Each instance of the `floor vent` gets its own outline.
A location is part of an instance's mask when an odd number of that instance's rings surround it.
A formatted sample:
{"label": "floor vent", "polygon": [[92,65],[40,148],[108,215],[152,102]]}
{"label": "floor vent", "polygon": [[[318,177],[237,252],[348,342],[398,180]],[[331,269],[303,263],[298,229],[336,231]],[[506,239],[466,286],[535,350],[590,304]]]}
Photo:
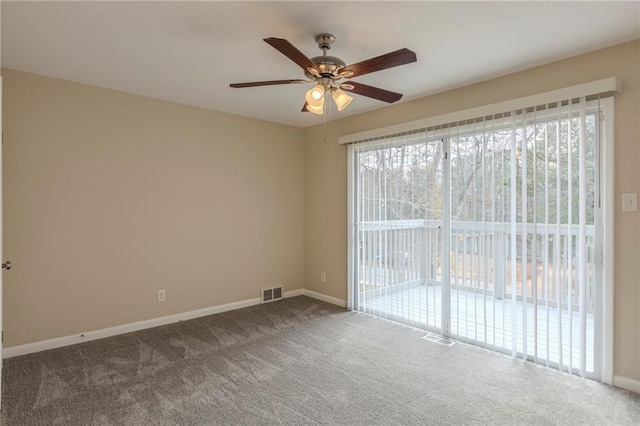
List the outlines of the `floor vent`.
{"label": "floor vent", "polygon": [[283,286],[273,287],[275,288],[263,289],[261,291],[261,303],[265,303],[274,301],[279,300],[283,298]]}
{"label": "floor vent", "polygon": [[426,335],[422,338],[448,347],[452,346],[456,343],[443,337],[435,334],[430,333]]}

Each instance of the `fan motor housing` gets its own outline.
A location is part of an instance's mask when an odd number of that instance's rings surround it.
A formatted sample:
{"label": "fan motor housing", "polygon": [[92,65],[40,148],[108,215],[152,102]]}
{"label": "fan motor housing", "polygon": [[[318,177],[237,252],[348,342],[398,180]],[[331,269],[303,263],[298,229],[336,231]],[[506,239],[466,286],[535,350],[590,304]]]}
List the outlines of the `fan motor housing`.
{"label": "fan motor housing", "polygon": [[[337,75],[341,69],[345,67],[346,65],[344,61],[337,57],[327,55],[327,52],[331,47],[335,39],[334,35],[326,33],[316,35],[315,40],[321,50],[323,50],[323,55],[310,58],[317,66],[322,77],[333,77]],[[305,71],[305,75],[310,78],[314,78],[314,76]]]}
{"label": "fan motor housing", "polygon": [[[346,66],[345,62],[339,58],[332,56],[316,56],[318,57],[309,58],[318,66],[321,75],[328,77],[337,75],[341,69]],[[305,71],[305,75],[310,78],[313,76]]]}

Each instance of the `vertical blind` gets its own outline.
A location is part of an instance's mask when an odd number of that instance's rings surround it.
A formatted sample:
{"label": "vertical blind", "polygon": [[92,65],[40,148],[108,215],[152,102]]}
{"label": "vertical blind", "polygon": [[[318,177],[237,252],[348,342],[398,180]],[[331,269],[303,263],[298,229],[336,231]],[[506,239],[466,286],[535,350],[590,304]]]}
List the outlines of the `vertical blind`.
{"label": "vertical blind", "polygon": [[584,376],[598,377],[600,326],[602,224],[599,181],[600,105],[582,97],[351,144],[354,248],[353,307],[361,311],[400,321],[457,339]]}

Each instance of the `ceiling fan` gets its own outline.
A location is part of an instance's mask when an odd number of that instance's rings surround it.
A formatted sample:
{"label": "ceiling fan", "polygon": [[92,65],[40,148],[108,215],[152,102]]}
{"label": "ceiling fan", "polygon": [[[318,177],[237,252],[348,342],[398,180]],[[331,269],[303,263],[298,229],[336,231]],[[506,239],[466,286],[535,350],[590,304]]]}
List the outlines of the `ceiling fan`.
{"label": "ceiling fan", "polygon": [[347,66],[344,61],[337,57],[326,55],[336,38],[330,34],[324,33],[316,36],[315,40],[323,55],[309,58],[295,47],[288,40],[277,38],[267,38],[263,40],[279,51],[301,67],[307,79],[277,80],[229,84],[234,88],[240,88],[275,85],[316,83],[314,87],[307,92],[302,110],[322,115],[324,111],[325,94],[329,91],[340,112],[354,99],[345,92],[353,93],[390,103],[398,101],[403,95],[398,93],[352,81],[340,81],[350,78],[418,61],[415,52],[405,48]]}

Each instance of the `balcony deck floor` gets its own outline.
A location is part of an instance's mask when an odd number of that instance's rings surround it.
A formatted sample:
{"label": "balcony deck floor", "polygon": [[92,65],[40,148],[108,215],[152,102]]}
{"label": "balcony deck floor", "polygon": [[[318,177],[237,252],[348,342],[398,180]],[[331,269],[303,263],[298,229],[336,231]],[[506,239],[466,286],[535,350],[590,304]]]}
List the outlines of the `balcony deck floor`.
{"label": "balcony deck floor", "polygon": [[[500,299],[478,293],[453,289],[451,293],[451,337],[476,344],[488,348],[510,353],[512,349],[512,341],[511,337],[513,324],[512,313],[515,305],[516,348],[522,354],[523,338],[523,323],[526,317],[527,343],[527,352],[531,357],[535,356],[538,363],[546,364],[547,358],[551,364],[557,364],[559,360],[560,345],[559,331],[562,335],[562,365],[567,368],[570,358],[572,367],[576,370],[580,364],[579,348],[580,324],[580,314],[575,311],[570,313],[565,308],[559,313],[557,308],[541,305],[535,306],[531,303],[513,302],[509,299]],[[365,297],[361,295],[359,307],[361,311],[429,330],[437,330],[441,328],[441,286],[408,285],[392,291],[379,290]],[[594,364],[594,314],[586,313],[586,372],[593,372]],[[570,338],[572,343],[571,352],[569,345]],[[526,315],[522,314],[526,308]],[[535,344],[537,340],[537,354]]]}

